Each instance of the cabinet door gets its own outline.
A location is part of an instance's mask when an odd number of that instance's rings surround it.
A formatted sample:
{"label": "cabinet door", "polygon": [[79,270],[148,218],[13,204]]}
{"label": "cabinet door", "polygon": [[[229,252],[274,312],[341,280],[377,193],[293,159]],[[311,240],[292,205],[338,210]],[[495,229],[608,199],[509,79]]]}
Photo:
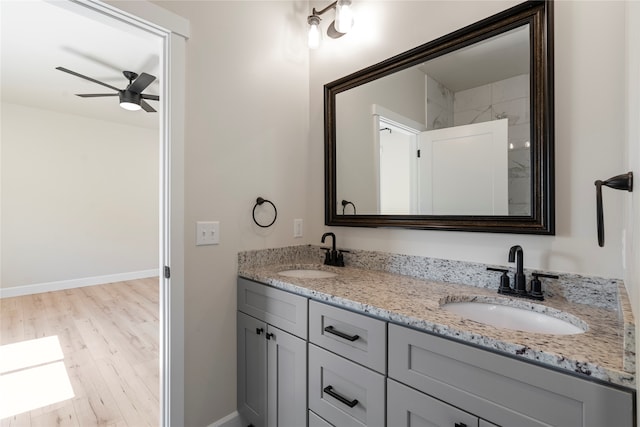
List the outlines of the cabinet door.
{"label": "cabinet door", "polygon": [[478,427],[478,418],[474,416],[405,386],[388,378],[387,383],[387,426],[401,427]]}
{"label": "cabinet door", "polygon": [[305,341],[270,325],[267,325],[267,359],[268,363],[267,386],[267,415],[269,427],[304,427],[307,423],[307,402],[306,398],[307,386],[307,373],[306,369],[307,353],[307,346]]}
{"label": "cabinet door", "polygon": [[256,427],[266,427],[267,389],[267,341],[265,337],[267,330],[267,324],[243,313],[237,312],[237,406],[243,425],[252,425]]}

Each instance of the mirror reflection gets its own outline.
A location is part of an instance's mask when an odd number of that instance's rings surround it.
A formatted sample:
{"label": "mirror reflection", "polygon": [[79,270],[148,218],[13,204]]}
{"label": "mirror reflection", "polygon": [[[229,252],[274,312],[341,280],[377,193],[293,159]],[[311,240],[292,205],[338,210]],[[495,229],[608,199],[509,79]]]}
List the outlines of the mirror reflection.
{"label": "mirror reflection", "polygon": [[336,94],[335,104],[336,146],[336,215],[434,215],[531,216],[531,96],[529,23],[422,63]]}

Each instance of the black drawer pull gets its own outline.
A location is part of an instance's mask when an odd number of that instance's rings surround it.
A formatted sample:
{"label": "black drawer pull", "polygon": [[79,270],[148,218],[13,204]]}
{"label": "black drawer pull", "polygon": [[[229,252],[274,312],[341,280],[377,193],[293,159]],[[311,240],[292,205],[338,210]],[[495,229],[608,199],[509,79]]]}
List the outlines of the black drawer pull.
{"label": "black drawer pull", "polygon": [[336,399],[342,403],[352,408],[358,404],[358,400],[356,399],[350,400],[346,398],[334,391],[333,392],[333,387],[330,385],[323,389],[323,391],[332,397]]}
{"label": "black drawer pull", "polygon": [[335,335],[352,342],[357,340],[360,338],[359,335],[349,335],[334,329],[333,326],[328,326],[324,328],[325,333],[326,332]]}
{"label": "black drawer pull", "polygon": [[273,337],[275,340],[275,337],[273,333],[266,333],[266,335],[265,335],[267,340],[271,340]]}
{"label": "black drawer pull", "polygon": [[455,423],[455,425],[453,426],[458,427],[466,427],[468,426],[464,423]]}
{"label": "black drawer pull", "polygon": [[264,331],[264,329],[262,328],[256,328],[256,334],[259,335],[263,333]]}

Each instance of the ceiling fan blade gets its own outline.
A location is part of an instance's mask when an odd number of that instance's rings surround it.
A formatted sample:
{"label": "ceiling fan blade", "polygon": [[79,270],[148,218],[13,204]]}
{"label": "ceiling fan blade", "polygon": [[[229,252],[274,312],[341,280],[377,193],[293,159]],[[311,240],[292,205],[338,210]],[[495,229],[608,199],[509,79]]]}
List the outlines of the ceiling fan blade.
{"label": "ceiling fan blade", "polygon": [[101,82],[97,80],[70,70],[63,67],[56,67],[56,69],[73,75],[101,85],[117,91],[119,92],[121,90],[117,88],[108,84]]}
{"label": "ceiling fan blade", "polygon": [[140,102],[140,106],[147,112],[156,112],[156,110],[145,101],[141,99]]}
{"label": "ceiling fan blade", "polygon": [[120,95],[117,93],[111,93],[109,94],[76,94],[76,96],[88,98],[89,97],[105,97],[116,96]]}
{"label": "ceiling fan blade", "polygon": [[156,79],[155,76],[146,73],[142,73],[128,86],[127,90],[134,92],[139,94],[146,88]]}
{"label": "ceiling fan blade", "polygon": [[147,99],[152,100],[159,101],[159,96],[157,95],[142,94],[141,97],[143,99]]}

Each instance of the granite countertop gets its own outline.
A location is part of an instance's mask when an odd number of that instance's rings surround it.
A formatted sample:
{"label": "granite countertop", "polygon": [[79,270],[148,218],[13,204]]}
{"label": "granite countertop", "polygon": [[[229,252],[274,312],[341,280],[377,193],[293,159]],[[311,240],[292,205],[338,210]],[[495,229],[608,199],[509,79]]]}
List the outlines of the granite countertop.
{"label": "granite countertop", "polygon": [[[268,265],[240,267],[238,275],[314,299],[378,317],[396,323],[481,346],[514,356],[629,388],[635,388],[635,360],[626,355],[625,348],[634,344],[624,341],[629,329],[634,330],[627,296],[623,291],[618,310],[571,302],[559,295],[551,295],[541,302],[498,295],[495,290],[472,286],[428,280],[393,273],[350,267],[331,267],[318,264],[297,264],[276,263]],[[441,308],[442,303],[475,300],[490,302],[508,299],[510,305],[545,312],[559,311],[570,314],[566,320],[576,324],[574,316],[588,325],[586,333],[572,335],[555,335],[516,331],[497,328],[462,318]],[[335,272],[337,276],[329,278],[307,279],[280,276],[277,272],[290,269],[314,269]]]}

